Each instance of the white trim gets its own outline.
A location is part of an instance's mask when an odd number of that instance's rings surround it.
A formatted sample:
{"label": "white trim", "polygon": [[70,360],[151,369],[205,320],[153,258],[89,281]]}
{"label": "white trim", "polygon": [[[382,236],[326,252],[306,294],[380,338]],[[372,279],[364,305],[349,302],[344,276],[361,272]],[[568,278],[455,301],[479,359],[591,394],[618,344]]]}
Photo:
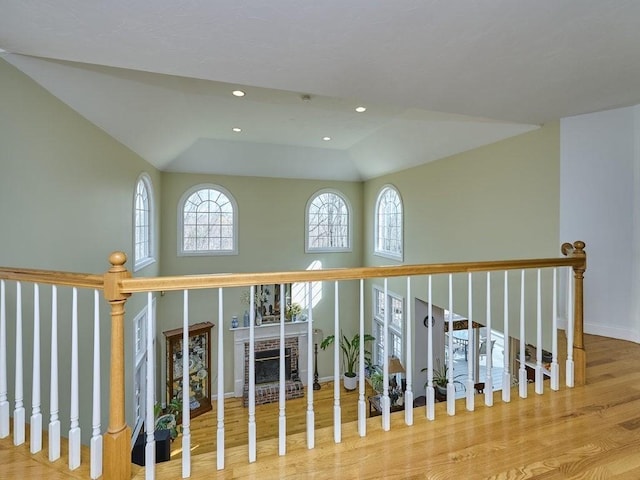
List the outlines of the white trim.
{"label": "white trim", "polygon": [[[134,360],[132,380],[132,390],[131,390],[133,410],[135,416],[136,404],[135,392],[136,390],[136,375],[139,369],[142,369],[144,373],[141,378],[142,382],[140,389],[142,401],[141,404],[142,405],[140,417],[134,419],[134,426],[132,430],[132,435],[131,440],[132,446],[140,431],[146,417],[144,409],[146,408],[146,402],[144,398],[146,394],[146,349],[146,336],[150,334],[146,330],[146,317],[148,308],[146,304],[136,315],[133,320],[132,324],[134,332],[133,333],[133,356]],[[142,347],[142,353],[136,352],[136,341],[135,332],[136,324],[144,319],[143,328],[145,338],[141,339]],[[153,302],[153,313],[155,316],[156,308],[156,299],[154,295]],[[156,340],[156,331],[151,332],[155,346]]]}
{"label": "white trim", "polygon": [[[373,253],[374,255],[394,260],[403,261],[404,249],[404,203],[399,191],[393,184],[384,184],[379,191],[374,206],[374,212]],[[378,227],[379,209],[381,198],[387,189],[394,191],[398,197],[400,203],[401,213],[400,245],[400,254],[385,250],[378,249]]]}
{"label": "white trim", "polygon": [[[238,205],[233,195],[225,188],[216,184],[197,184],[185,191],[178,202],[177,221],[177,256],[213,256],[234,255],[238,255]],[[193,194],[200,190],[206,189],[212,189],[220,192],[226,196],[232,205],[233,213],[233,229],[232,248],[229,250],[216,250],[184,251],[184,205],[187,199]]]}
{"label": "white trim", "polygon": [[[349,199],[341,191],[330,188],[324,188],[313,193],[309,198],[305,207],[305,253],[330,253],[351,252],[353,243],[352,238],[352,224],[353,210]],[[347,243],[347,247],[311,247],[309,244],[309,209],[315,199],[319,196],[328,193],[338,196],[343,201],[347,210],[348,222]]]}
{"label": "white trim", "polygon": [[[392,299],[399,300],[402,304],[402,324],[399,330],[392,322],[392,316],[389,317],[388,330],[390,334],[400,338],[401,344],[401,350],[400,361],[406,366],[405,335],[407,318],[406,317],[406,302],[404,297],[387,289],[387,295],[389,298],[388,304],[390,309],[392,304]],[[373,337],[377,332],[377,328],[378,324],[384,328],[384,321],[378,320],[376,307],[377,297],[377,291],[381,292],[384,296],[384,288],[376,284],[372,284],[372,292],[373,304],[372,313],[372,323],[371,325]],[[372,362],[381,361],[377,357],[377,346],[378,340],[376,336],[372,351]],[[391,338],[389,338],[389,344],[385,353],[388,358],[393,352],[393,346]]]}
{"label": "white trim", "polygon": [[[155,224],[154,220],[155,212],[155,202],[152,182],[150,177],[146,172],[142,172],[136,180],[134,188],[132,217],[133,229],[133,250],[134,262],[133,271],[136,272],[151,264],[156,263],[155,252]],[[148,210],[148,256],[138,259],[136,256],[136,205],[137,189],[140,182],[144,184],[147,194]]]}

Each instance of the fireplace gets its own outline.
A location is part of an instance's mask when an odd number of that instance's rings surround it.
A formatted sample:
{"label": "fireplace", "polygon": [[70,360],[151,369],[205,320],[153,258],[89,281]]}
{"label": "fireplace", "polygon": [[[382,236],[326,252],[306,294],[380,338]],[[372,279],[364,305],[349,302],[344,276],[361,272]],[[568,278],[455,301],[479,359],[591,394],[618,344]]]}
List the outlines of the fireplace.
{"label": "fireplace", "polygon": [[[308,322],[286,322],[284,326],[285,334],[285,351],[289,350],[291,372],[285,384],[286,398],[296,398],[304,395],[303,388],[308,379],[308,344],[309,326]],[[248,392],[248,367],[250,327],[237,327],[229,329],[233,333],[234,345],[234,359],[233,363],[234,379],[234,397],[243,397],[243,404],[247,406]],[[253,327],[254,339],[254,349],[257,358],[261,352],[270,350],[279,352],[280,346],[281,324],[264,324]],[[278,376],[271,382],[256,384],[256,403],[278,402],[279,396],[279,369]]]}
{"label": "fireplace", "polygon": [[[255,342],[255,390],[256,404],[264,404],[278,401],[280,388],[280,338],[273,338]],[[298,377],[299,347],[299,337],[286,337],[285,342],[285,399],[298,398],[304,396],[303,384]],[[244,343],[244,372],[243,405],[248,406],[249,353],[249,343]]]}
{"label": "fireplace", "polygon": [[[275,349],[258,352],[255,353],[255,383],[258,384],[274,382],[278,382],[280,377],[280,349]],[[291,348],[285,348],[285,380],[290,380],[292,372],[291,365]]]}

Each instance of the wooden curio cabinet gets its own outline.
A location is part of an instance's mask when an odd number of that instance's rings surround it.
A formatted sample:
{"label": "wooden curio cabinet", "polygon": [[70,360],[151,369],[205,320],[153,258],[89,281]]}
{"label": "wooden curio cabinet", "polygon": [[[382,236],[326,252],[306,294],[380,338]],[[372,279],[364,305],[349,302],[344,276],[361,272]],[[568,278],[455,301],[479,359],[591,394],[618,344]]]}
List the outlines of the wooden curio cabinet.
{"label": "wooden curio cabinet", "polygon": [[[188,335],[189,343],[187,352],[189,368],[188,375],[190,416],[194,417],[212,409],[211,407],[211,331],[214,325],[209,322],[190,325]],[[182,399],[183,375],[183,329],[179,328],[163,332],[166,340],[166,367],[167,389],[167,404],[175,398]]]}

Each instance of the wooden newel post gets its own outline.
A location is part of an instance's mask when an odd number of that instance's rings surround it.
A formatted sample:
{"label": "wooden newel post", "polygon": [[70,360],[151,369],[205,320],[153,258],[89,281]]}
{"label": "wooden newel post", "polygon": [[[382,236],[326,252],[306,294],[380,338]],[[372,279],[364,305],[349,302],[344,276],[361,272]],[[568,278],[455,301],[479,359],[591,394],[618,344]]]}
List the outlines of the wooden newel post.
{"label": "wooden newel post", "polygon": [[120,281],[131,276],[125,265],[127,258],[123,252],[113,252],[108,259],[112,266],[105,275],[104,284],[104,294],[111,306],[111,348],[110,381],[109,423],[107,431],[104,435],[104,480],[131,480],[131,431],[126,423],[125,412],[125,381],[124,372],[125,368],[124,343],[125,303],[130,294],[121,293]]}
{"label": "wooden newel post", "polygon": [[586,382],[586,353],[584,347],[583,306],[583,287],[584,273],[586,269],[586,260],[585,243],[581,241],[577,241],[572,244],[566,243],[562,245],[562,253],[573,258],[579,258],[583,261],[578,265],[573,267],[575,292],[574,293],[574,333],[573,346],[574,368],[574,377],[575,385],[584,385]]}

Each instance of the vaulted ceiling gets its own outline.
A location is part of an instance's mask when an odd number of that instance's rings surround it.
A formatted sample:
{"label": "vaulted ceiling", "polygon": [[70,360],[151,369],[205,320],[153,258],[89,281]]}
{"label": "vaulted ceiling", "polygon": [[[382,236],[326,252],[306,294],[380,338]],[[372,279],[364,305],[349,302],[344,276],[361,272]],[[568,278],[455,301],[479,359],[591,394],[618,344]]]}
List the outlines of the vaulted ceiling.
{"label": "vaulted ceiling", "polygon": [[[140,1],[0,1],[0,48],[5,59],[99,127],[162,170],[243,175],[354,180],[365,179],[417,165],[535,129],[540,124],[563,117],[640,103],[640,3],[636,0],[493,0],[489,2],[437,0],[402,0],[386,2],[330,0],[303,2],[294,0]],[[230,94],[235,88],[246,91],[241,99]],[[364,114],[355,112],[355,106],[366,106]]]}

